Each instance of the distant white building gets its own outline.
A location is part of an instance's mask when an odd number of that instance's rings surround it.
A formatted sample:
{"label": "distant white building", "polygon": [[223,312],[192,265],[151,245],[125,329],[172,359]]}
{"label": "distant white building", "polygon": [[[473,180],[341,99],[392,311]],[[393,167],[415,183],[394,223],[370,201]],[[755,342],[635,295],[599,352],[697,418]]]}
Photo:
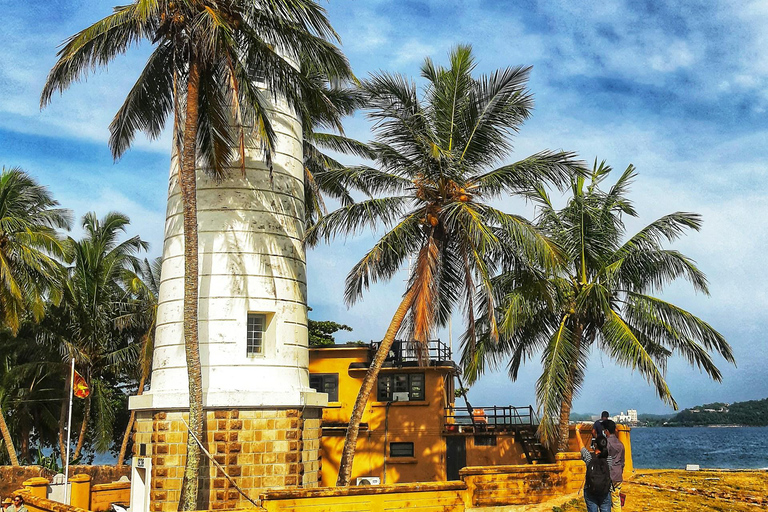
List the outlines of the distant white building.
{"label": "distant white building", "polygon": [[626,412],[622,411],[621,410],[620,414],[616,415],[611,418],[614,422],[621,424],[629,424],[637,422],[637,410],[631,409]]}

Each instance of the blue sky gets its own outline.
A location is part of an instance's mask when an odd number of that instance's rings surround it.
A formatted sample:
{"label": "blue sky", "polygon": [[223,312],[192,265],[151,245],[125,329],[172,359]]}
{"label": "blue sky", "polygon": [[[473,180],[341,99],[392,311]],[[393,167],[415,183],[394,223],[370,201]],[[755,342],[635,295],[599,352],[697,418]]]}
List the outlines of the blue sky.
{"label": "blue sky", "polygon": [[[621,171],[631,162],[640,170],[632,196],[642,217],[629,225],[635,229],[664,214],[678,210],[699,212],[704,216],[704,228],[674,245],[697,261],[711,280],[711,297],[696,296],[686,285],[672,286],[664,296],[704,318],[724,334],[734,347],[738,368],[720,361],[724,383],[714,383],[679,359],[670,364],[666,378],[681,407],[712,401],[736,401],[768,397],[766,341],[768,298],[762,263],[768,254],[763,219],[767,218],[768,106],[768,3],[757,1],[603,1],[598,3],[569,1],[332,0],[325,5],[358,77],[381,69],[414,77],[426,55],[442,63],[453,45],[472,43],[482,73],[512,65],[533,65],[530,86],[536,97],[535,111],[514,142],[516,159],[545,148],[577,151],[585,160],[604,159]],[[154,143],[142,139],[116,164],[107,150],[108,124],[146,59],[148,45],[131,52],[58,97],[42,113],[37,105],[45,76],[55,61],[56,46],[69,35],[111,12],[111,1],[73,0],[20,2],[0,0],[4,19],[0,33],[0,165],[20,165],[52,190],[61,203],[80,216],[91,209],[101,215],[113,209],[130,214],[133,230],[152,243],[151,255],[160,255],[170,146],[167,134]],[[348,310],[343,304],[342,278],[373,240],[370,236],[319,248],[308,254],[309,297],[313,318],[341,320],[356,329],[339,339],[380,339],[400,298],[404,282],[400,279],[371,289],[363,302]],[[625,369],[616,369],[608,359],[593,353],[584,389],[573,408],[582,412],[635,408],[642,412],[668,412],[642,378]],[[475,404],[531,404],[540,364],[532,360],[515,383],[510,383],[503,371],[484,377],[469,395]],[[369,139],[369,125],[363,115],[346,122],[348,135]],[[519,200],[506,201],[508,211],[531,214]],[[457,316],[453,330],[454,340],[462,325]]]}

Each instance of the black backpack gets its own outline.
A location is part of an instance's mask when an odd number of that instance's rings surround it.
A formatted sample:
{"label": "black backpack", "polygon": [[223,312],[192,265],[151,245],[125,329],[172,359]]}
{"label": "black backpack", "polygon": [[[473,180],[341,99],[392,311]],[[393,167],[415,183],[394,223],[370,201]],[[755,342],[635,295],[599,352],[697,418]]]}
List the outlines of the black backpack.
{"label": "black backpack", "polygon": [[585,486],[585,491],[596,497],[603,497],[610,492],[612,482],[610,476],[610,470],[607,458],[601,458],[593,454],[591,461],[587,466]]}

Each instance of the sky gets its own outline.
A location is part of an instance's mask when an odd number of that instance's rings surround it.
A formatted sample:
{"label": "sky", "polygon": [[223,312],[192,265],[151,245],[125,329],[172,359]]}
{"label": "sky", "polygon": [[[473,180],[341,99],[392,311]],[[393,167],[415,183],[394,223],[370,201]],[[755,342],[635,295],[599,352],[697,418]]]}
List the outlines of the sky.
{"label": "sky", "polygon": [[[704,227],[671,246],[696,260],[709,279],[711,296],[697,295],[683,283],[671,286],[663,296],[711,323],[733,345],[737,366],[715,359],[723,374],[722,384],[714,382],[679,358],[670,361],[666,377],[680,408],[716,401],[730,402],[768,398],[766,334],[768,330],[768,286],[763,268],[768,249],[763,222],[768,216],[768,50],[768,3],[761,1],[713,1],[608,0],[589,2],[554,0],[332,0],[322,3],[342,40],[342,48],[359,78],[381,70],[416,78],[425,56],[446,64],[448,52],[457,44],[472,44],[479,74],[514,65],[532,65],[530,88],[535,97],[535,111],[516,137],[510,162],[544,149],[576,151],[585,161],[605,160],[619,172],[633,163],[640,172],[630,194],[641,217],[627,224],[633,231],[672,211],[692,211],[703,215]],[[0,41],[0,166],[20,166],[49,188],[62,205],[73,210],[78,219],[89,210],[101,215],[116,210],[131,216],[131,232],[151,242],[150,256],[161,255],[170,147],[168,133],[151,142],[140,136],[119,162],[113,161],[107,146],[108,124],[143,66],[150,48],[147,44],[129,52],[39,110],[39,95],[60,43],[70,35],[110,13],[114,2],[92,0],[0,1]],[[338,341],[380,339],[403,293],[405,274],[370,289],[362,302],[349,309],[343,303],[343,280],[349,270],[376,239],[372,234],[311,250],[307,255],[310,316],[315,319],[330,319],[350,325],[355,331],[338,336]],[[593,352],[584,386],[573,407],[575,412],[624,411],[631,408],[646,413],[671,413],[641,376]],[[528,363],[515,383],[510,381],[503,367],[477,381],[468,395],[474,405],[527,405],[535,402],[534,387],[542,366],[536,357]],[[346,135],[369,141],[370,124],[363,114],[346,121]],[[459,314],[439,337],[455,347],[464,322]],[[502,204],[510,213],[534,214],[523,202],[511,198]]]}

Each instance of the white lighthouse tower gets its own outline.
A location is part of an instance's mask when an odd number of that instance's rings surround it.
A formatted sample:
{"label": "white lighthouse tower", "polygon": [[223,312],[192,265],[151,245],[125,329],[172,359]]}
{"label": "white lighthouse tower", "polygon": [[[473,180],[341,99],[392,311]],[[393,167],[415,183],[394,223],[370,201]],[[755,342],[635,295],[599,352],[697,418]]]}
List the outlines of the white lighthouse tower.
{"label": "white lighthouse tower", "polygon": [[[317,486],[321,408],[328,397],[309,388],[305,256],[302,239],[304,232],[302,137],[300,121],[287,106],[278,102],[271,119],[278,137],[271,170],[265,166],[260,148],[253,147],[246,150],[245,174],[237,162],[224,181],[216,182],[198,170],[197,187],[199,250],[199,337],[202,369],[206,448],[245,492],[255,498],[266,487]],[[188,387],[183,331],[184,244],[181,197],[175,159],[171,168],[151,388],[146,394],[130,398],[130,408],[137,411],[136,457],[142,454],[152,482],[147,497],[154,511],[177,510],[186,450]],[[209,485],[201,485],[201,495],[223,508],[235,508],[249,503],[210,462]]]}

